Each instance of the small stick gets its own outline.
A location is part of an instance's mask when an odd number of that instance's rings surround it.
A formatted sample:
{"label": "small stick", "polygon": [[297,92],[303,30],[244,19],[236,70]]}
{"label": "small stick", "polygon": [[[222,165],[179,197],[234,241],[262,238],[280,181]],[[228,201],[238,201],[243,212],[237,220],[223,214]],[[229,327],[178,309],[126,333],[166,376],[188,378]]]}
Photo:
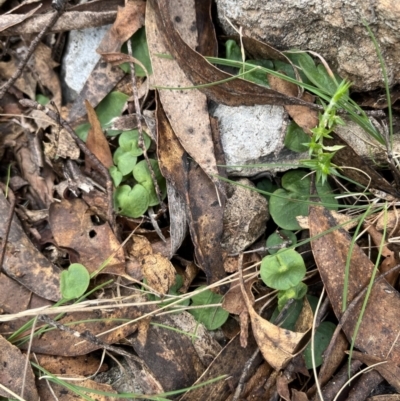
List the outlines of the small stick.
{"label": "small stick", "polygon": [[30,59],[39,44],[41,40],[54,25],[65,10],[65,5],[67,0],[61,0],[58,2],[53,2],[52,6],[55,10],[50,20],[44,27],[33,41],[32,41],[27,53],[21,62],[13,75],[0,89],[0,100],[8,90],[16,81],[20,77],[22,73],[24,68]]}
{"label": "small stick", "polygon": [[115,224],[113,206],[113,183],[108,170],[92,152],[88,149],[86,145],[77,135],[67,121],[61,118],[60,115],[51,110],[45,106],[39,104],[33,100],[23,99],[18,102],[23,106],[42,111],[53,120],[61,125],[71,136],[75,141],[77,145],[89,160],[94,169],[100,173],[106,179],[106,189],[108,197],[108,209],[107,214],[108,220],[113,230],[115,231]]}

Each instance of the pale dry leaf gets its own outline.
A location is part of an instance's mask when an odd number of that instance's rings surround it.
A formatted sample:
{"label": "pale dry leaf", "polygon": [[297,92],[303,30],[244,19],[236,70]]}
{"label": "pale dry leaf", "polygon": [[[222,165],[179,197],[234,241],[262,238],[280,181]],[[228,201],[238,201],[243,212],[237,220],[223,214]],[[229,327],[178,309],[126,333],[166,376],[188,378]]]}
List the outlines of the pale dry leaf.
{"label": "pale dry leaf", "polygon": [[[195,89],[181,91],[159,90],[160,99],[171,126],[183,147],[209,176],[218,174],[213,143],[206,96],[199,91]],[[156,21],[154,11],[149,2],[147,2],[146,17],[146,32],[155,81],[158,86],[189,87],[193,86],[192,82],[188,79],[175,60],[159,57],[158,54],[170,54],[161,39],[162,35]],[[190,30],[196,18],[194,11],[194,1],[185,2],[185,7],[175,8],[174,13],[180,17],[175,19],[181,23],[176,23],[177,27],[184,36],[188,44],[194,48],[197,44],[197,30]],[[169,7],[174,8],[173,1]]]}
{"label": "pale dry leaf", "polygon": [[149,286],[156,291],[161,294],[166,294],[171,286],[175,283],[175,269],[171,263],[168,259],[159,254],[153,254],[143,257],[142,262],[142,267],[143,275],[146,279]]}
{"label": "pale dry leaf", "polygon": [[153,250],[151,244],[147,238],[143,236],[137,235],[133,235],[132,238],[132,245],[129,251],[129,254],[134,258],[138,260],[142,260],[145,256],[153,254]]}

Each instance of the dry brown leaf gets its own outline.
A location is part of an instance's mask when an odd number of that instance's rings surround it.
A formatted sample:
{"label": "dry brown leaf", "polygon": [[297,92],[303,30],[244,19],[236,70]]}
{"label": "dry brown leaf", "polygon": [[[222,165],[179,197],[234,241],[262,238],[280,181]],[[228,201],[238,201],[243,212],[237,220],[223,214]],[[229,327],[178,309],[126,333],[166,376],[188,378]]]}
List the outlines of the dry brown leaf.
{"label": "dry brown leaf", "polygon": [[[377,371],[400,393],[400,368],[397,364],[392,361],[387,361],[376,356],[370,355],[355,351],[353,351],[352,355],[352,359],[356,359],[360,361],[369,366],[379,364],[373,368]],[[385,363],[378,364],[383,361]]]}
{"label": "dry brown leaf", "polygon": [[30,17],[38,11],[42,6],[42,3],[35,8],[24,14],[16,14],[4,15],[3,13],[0,23],[0,32],[2,32],[7,29],[11,27],[19,24],[24,21]]}
{"label": "dry brown leaf", "polygon": [[142,260],[145,256],[153,254],[153,250],[150,242],[146,237],[138,235],[133,235],[132,238],[132,245],[129,251],[129,254],[134,258],[139,259],[137,260]]}
{"label": "dry brown leaf", "polygon": [[173,319],[168,316],[152,319],[156,325],[150,325],[147,335],[147,341],[143,345],[136,336],[132,336],[130,341],[135,351],[138,355],[146,364],[165,391],[169,391],[191,386],[203,372],[205,367],[198,356],[191,337],[187,335],[171,329],[177,327]]}
{"label": "dry brown leaf", "polygon": [[387,211],[386,216],[382,213],[376,223],[376,229],[379,231],[383,231],[384,227],[386,226],[387,233],[390,235],[396,234],[399,230],[400,218],[400,214],[399,209],[395,208]]}
{"label": "dry brown leaf", "polygon": [[[351,242],[351,238],[347,232],[341,228],[328,232],[333,227],[338,224],[327,209],[320,207],[310,207],[310,237],[315,238],[311,243],[314,257],[335,313],[338,318],[342,323],[342,328],[348,339],[352,338],[354,334],[354,329],[357,323],[365,294],[362,290],[368,285],[374,269],[374,265],[365,253],[356,245],[351,256],[349,269],[350,273],[348,287],[348,301],[350,305],[344,315],[342,311],[343,298],[344,273]],[[381,278],[373,285],[363,317],[355,341],[355,347],[368,355],[398,363],[400,359],[400,351],[398,334],[400,329],[400,295],[394,288],[389,285],[385,279]],[[381,373],[388,381],[392,380],[391,374]],[[321,237],[321,233],[327,233]]]}
{"label": "dry brown leaf", "polygon": [[90,211],[89,207],[82,199],[76,199],[68,200],[64,199],[59,203],[53,203],[50,208],[49,221],[54,238],[58,246],[70,249],[70,261],[82,263],[88,270],[91,273],[97,269],[110,257],[110,261],[101,273],[107,273],[121,275],[125,275],[125,261],[124,252],[107,221],[100,225],[96,225],[92,219],[93,215]]}
{"label": "dry brown leaf", "polygon": [[[241,347],[239,334],[230,341],[216,357],[200,377],[194,384],[199,384],[211,379],[225,374],[229,376],[230,380],[221,380],[211,384],[194,389],[188,392],[180,398],[180,401],[197,401],[202,400],[225,401],[232,391],[237,385],[245,364],[252,356],[257,349],[257,345],[252,336],[250,336],[248,346],[245,348]],[[261,356],[257,356],[248,373],[251,378],[256,369],[262,360]]]}
{"label": "dry brown leaf", "polygon": [[254,309],[245,289],[243,281],[242,272],[240,271],[241,276],[240,283],[243,298],[244,298],[250,317],[254,336],[262,354],[267,362],[276,370],[280,370],[285,367],[299,350],[302,343],[310,328],[308,328],[306,332],[302,333],[293,332],[276,326],[260,316]]}
{"label": "dry brown leaf", "polygon": [[[51,383],[51,387],[52,391],[50,390],[48,385],[45,380],[37,380],[37,385],[40,397],[40,400],[52,400],[55,396],[58,401],[77,401],[77,394],[71,390],[66,390],[65,386],[59,385],[55,383]],[[111,385],[103,383],[99,383],[86,377],[82,376],[67,375],[65,379],[75,379],[73,382],[74,385],[97,391],[117,394],[117,392],[113,389]],[[110,396],[97,393],[95,397],[96,401],[106,401],[110,400]],[[87,391],[89,392],[81,391],[88,397],[93,397],[93,392]],[[58,375],[59,379],[63,381],[63,375]]]}
{"label": "dry brown leaf", "polygon": [[[35,99],[36,89],[37,82],[33,74],[30,69],[25,68],[22,73],[20,77],[15,81],[14,86],[20,91],[25,94],[31,99]],[[6,62],[1,60],[0,65],[0,76],[4,79],[10,79],[19,65],[19,61],[13,56],[11,56],[10,60]],[[20,48],[20,51],[27,51],[27,49]]]}
{"label": "dry brown leaf", "polygon": [[116,18],[113,24],[103,38],[97,49],[98,54],[106,53],[110,53],[119,51],[123,43],[127,41],[137,30],[143,26],[144,22],[144,15],[146,3],[143,1],[127,1],[125,7],[118,7],[118,10]]}
{"label": "dry brown leaf", "polygon": [[[381,254],[384,258],[379,267],[379,269],[382,274],[389,271],[398,264],[398,259],[396,256],[395,252],[388,248],[388,244],[384,244],[381,250]],[[378,231],[374,226],[368,225],[367,229],[376,247],[378,248],[382,245],[383,234]],[[399,271],[395,271],[385,276],[385,278],[393,287],[397,282],[399,275]]]}
{"label": "dry brown leaf", "polygon": [[3,313],[11,314],[20,312],[26,310],[30,302],[31,296],[31,292],[21,284],[4,274],[0,274],[0,314],[5,314]]}
{"label": "dry brown leaf", "polygon": [[[95,336],[101,334],[98,339],[107,344],[115,344],[137,330],[137,324],[123,325],[121,328],[121,319],[135,319],[153,310],[151,306],[129,307],[125,307],[121,306],[110,311],[104,310],[96,310],[89,312],[71,312],[67,314],[61,319],[58,322],[69,327],[72,330],[82,333],[88,331]],[[32,352],[37,352],[43,354],[58,356],[72,356],[85,355],[95,350],[103,348],[101,345],[88,341],[83,338],[79,338],[72,333],[62,330],[55,329],[46,332],[39,337],[35,337],[32,344]],[[21,346],[24,350],[29,346],[26,342]],[[137,302],[144,302],[144,298],[140,298]]]}
{"label": "dry brown leaf", "polygon": [[[183,147],[189,154],[203,169],[210,176],[218,174],[217,164],[215,156],[206,96],[196,89],[179,91],[159,90],[160,101],[171,126]],[[192,85],[175,60],[159,57],[158,54],[167,54],[168,50],[160,38],[162,34],[156,21],[156,17],[153,8],[147,2],[146,19],[146,31],[154,78],[157,86],[187,87]],[[192,29],[196,17],[194,8],[195,0],[187,1],[179,5],[179,1],[175,0],[170,5],[174,10],[175,24],[192,48],[196,47],[198,43],[198,32]]]}
{"label": "dry brown leaf", "polygon": [[[244,298],[243,298],[241,286],[238,284],[235,286],[231,287],[224,297],[222,305],[222,308],[229,312],[234,314],[239,315],[240,321],[240,341],[242,347],[247,347],[248,334],[249,314],[247,308]],[[253,284],[259,279],[257,277],[245,282],[245,290],[249,299],[250,299],[252,304],[254,303],[254,296],[251,290]]]}
{"label": "dry brown leaf", "polygon": [[223,208],[219,206],[215,187],[200,167],[196,167],[195,163],[190,163],[188,156],[173,131],[159,102],[157,104],[157,118],[158,152],[160,167],[162,174],[175,188],[182,198],[186,200],[187,214],[191,237],[195,245],[196,257],[200,268],[204,270],[210,283],[217,281],[225,276],[225,272],[223,268],[222,251],[220,243],[222,237],[223,223]]}
{"label": "dry brown leaf", "polygon": [[68,132],[65,128],[58,129],[58,127],[52,127],[51,134],[44,134],[49,141],[43,142],[44,148],[44,153],[50,160],[54,160],[60,157],[65,159],[68,158],[72,160],[77,160],[80,156],[80,150],[75,141]]}
{"label": "dry brown leaf", "polygon": [[[14,393],[20,395],[25,401],[37,401],[39,398],[35,383],[35,376],[30,365],[26,365],[26,355],[23,355],[20,350],[9,342],[2,336],[0,334],[0,366],[2,367],[0,375],[0,384]],[[9,399],[15,398],[11,394],[0,388],[0,395]],[[26,376],[23,376],[22,372],[26,372]]]}
{"label": "dry brown leaf", "polygon": [[[117,13],[116,6],[114,11],[105,10],[101,11],[68,11],[63,14],[49,32],[61,32],[73,30],[77,30],[102,26],[113,23]],[[33,15],[29,20],[14,26],[15,22],[19,19],[19,15],[2,15],[2,24],[8,24],[12,26],[2,32],[2,36],[15,36],[33,34],[37,34],[48,25],[51,18],[51,13]],[[101,2],[105,4],[109,2]]]}
{"label": "dry brown leaf", "polygon": [[54,68],[60,65],[54,61],[51,54],[52,50],[47,46],[43,43],[39,42],[39,43],[34,53],[33,61],[34,63],[34,70],[36,74],[38,74],[39,81],[44,87],[48,88],[53,95],[53,100],[60,111],[61,109],[62,103],[61,82],[60,84],[59,74],[54,71]]}
{"label": "dry brown leaf", "polygon": [[96,357],[92,354],[79,356],[70,357],[50,355],[46,355],[35,353],[36,361],[32,358],[31,359],[33,360],[46,370],[55,375],[78,375],[87,376],[92,375],[98,372],[103,372],[109,369],[106,364],[102,363],[100,358]]}
{"label": "dry brown leaf", "polygon": [[146,279],[149,286],[159,293],[164,294],[168,293],[169,288],[175,283],[175,277],[176,273],[175,269],[169,260],[163,256],[159,254],[154,254],[143,257],[141,262],[143,275]]}
{"label": "dry brown leaf", "polygon": [[[102,129],[96,113],[94,109],[89,102],[85,99],[85,104],[88,116],[88,120],[91,125],[86,142],[86,145],[88,148],[98,159],[107,169],[114,165],[112,156],[110,148],[107,140]],[[87,167],[88,163],[90,166],[90,161],[87,157],[85,161]]]}
{"label": "dry brown leaf", "polygon": [[[21,227],[18,218],[14,216],[11,227],[2,268],[3,272],[39,296],[49,300],[58,301],[61,297],[59,286],[60,269],[51,263],[34,246]],[[10,206],[0,190],[0,238],[4,238],[5,234],[6,222],[9,215]]]}
{"label": "dry brown leaf", "polygon": [[[165,41],[168,49],[168,53],[172,55],[191,82],[191,85],[201,85],[219,81],[232,77],[231,75],[222,71],[215,67],[203,58],[199,53],[192,49],[190,45],[186,44],[182,37],[175,28],[172,20],[175,20],[176,10],[170,11],[169,6],[170,2],[167,0],[149,0],[149,3],[155,11],[157,19],[157,25],[162,33],[162,37]],[[312,107],[309,103],[297,98],[287,96],[273,90],[245,81],[236,79],[216,85],[202,88],[200,90],[213,100],[217,102],[233,106],[244,105],[266,104],[289,105],[301,105]]]}

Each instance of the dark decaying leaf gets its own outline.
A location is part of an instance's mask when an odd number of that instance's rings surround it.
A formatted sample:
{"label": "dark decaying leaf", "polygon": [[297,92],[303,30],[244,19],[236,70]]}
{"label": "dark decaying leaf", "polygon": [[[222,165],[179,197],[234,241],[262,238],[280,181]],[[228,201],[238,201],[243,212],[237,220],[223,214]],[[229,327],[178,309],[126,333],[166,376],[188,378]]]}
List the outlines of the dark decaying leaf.
{"label": "dark decaying leaf", "polygon": [[[351,342],[365,295],[362,291],[369,283],[373,271],[374,265],[361,248],[355,245],[350,260],[350,271],[348,289],[348,301],[349,309],[343,314],[342,310],[344,278],[345,267],[351,242],[351,237],[343,228],[338,228],[312,241],[311,245],[315,260],[335,313],[338,319],[342,321],[342,328],[347,337]],[[355,347],[368,355],[398,363],[400,359],[400,342],[398,335],[400,328],[400,294],[383,278],[376,281],[372,288],[357,336],[355,340]],[[338,224],[327,209],[320,207],[311,207],[309,216],[310,232],[310,237],[315,238]],[[397,386],[397,381],[393,381],[393,377],[384,371],[380,372],[392,385]]]}
{"label": "dark decaying leaf", "polygon": [[163,317],[153,319],[153,323],[161,324],[168,327],[160,327],[159,325],[151,325],[147,333],[147,339],[145,344],[141,344],[135,335],[130,340],[135,351],[146,363],[156,379],[160,382],[165,391],[170,391],[179,388],[183,388],[191,386],[198,378],[204,370],[204,367],[194,348],[191,336],[169,329],[174,326],[174,322],[167,316]]}
{"label": "dark decaying leaf", "polygon": [[[250,336],[248,344],[246,348],[242,348],[240,344],[240,336],[236,335],[223,349],[201,376],[194,384],[198,384],[217,377],[221,375],[227,375],[230,380],[221,380],[213,384],[198,388],[186,393],[179,401],[194,401],[203,400],[224,401],[236,386],[243,371],[243,367],[257,349],[257,345],[252,336]],[[254,363],[249,371],[249,377],[253,374],[257,366],[261,363],[262,359],[261,354],[255,358]]]}
{"label": "dark decaying leaf", "polygon": [[[3,272],[39,296],[49,300],[58,301],[61,296],[59,288],[59,283],[60,269],[48,261],[33,245],[21,227],[17,217],[14,216],[11,227],[6,248],[4,261],[2,266]],[[4,238],[7,218],[10,206],[0,190],[0,238]]]}
{"label": "dark decaying leaf", "polygon": [[53,203],[50,208],[49,217],[49,221],[54,238],[58,246],[74,251],[70,255],[71,262],[80,263],[84,265],[91,274],[110,258],[109,262],[102,271],[102,273],[125,275],[124,257],[124,253],[115,235],[107,222],[100,222],[96,225],[96,217],[91,213],[88,205],[82,199],[75,199],[69,200],[64,199],[59,203]]}
{"label": "dark decaying leaf", "polygon": [[[115,344],[137,330],[137,324],[124,325],[122,328],[120,319],[135,319],[150,311],[149,307],[123,307],[109,311],[98,310],[87,312],[68,313],[61,319],[58,322],[69,327],[71,329],[80,333],[88,331],[95,336],[106,331],[106,334],[99,336],[101,341],[108,344]],[[95,350],[103,348],[102,346],[77,337],[73,334],[62,330],[54,329],[45,333],[39,337],[35,337],[33,341],[31,351],[43,354],[66,356],[86,355]],[[28,346],[28,342],[20,346],[25,350]]]}
{"label": "dark decaying leaf", "polygon": [[[172,21],[175,16],[170,13],[167,0],[150,0],[150,3],[155,10],[159,28],[163,34],[163,38],[165,41],[170,53],[178,63],[180,67],[185,73],[193,85],[202,85],[226,79],[231,77],[231,75],[220,70],[212,65],[186,43],[175,29]],[[228,82],[200,89],[204,93],[216,102],[233,106],[263,104],[292,105],[297,104],[307,106],[313,106],[309,103],[295,97],[290,97],[279,93],[270,89],[256,85],[246,81],[236,79]]]}
{"label": "dark decaying leaf", "polygon": [[[0,336],[0,384],[14,393],[22,396],[25,401],[35,401],[39,399],[35,384],[35,376],[30,365],[26,365],[26,355],[23,355],[20,350],[9,342],[2,336]],[[8,399],[14,399],[13,395],[0,388],[0,396],[5,397]],[[22,374],[26,371],[26,377]]]}
{"label": "dark decaying leaf", "polygon": [[199,265],[205,272],[209,282],[214,282],[224,277],[225,273],[223,268],[222,251],[221,246],[223,209],[219,204],[215,186],[199,166],[188,160],[188,156],[175,135],[167,119],[160,103],[158,101],[157,108],[158,153],[161,172],[186,202],[190,233],[195,247],[197,261]]}
{"label": "dark decaying leaf", "polygon": [[[175,133],[186,152],[197,162],[210,177],[218,174],[217,164],[214,151],[214,147],[206,96],[198,90],[192,90],[172,91],[159,89],[159,95],[164,111]],[[159,28],[153,8],[148,3],[146,14],[146,29],[148,46],[152,61],[154,80],[158,86],[190,87],[193,83],[188,79],[176,60],[159,57],[159,54],[168,54],[169,50],[160,39],[162,33]],[[184,37],[189,45],[194,48],[197,44],[198,38],[202,36],[202,32],[197,33],[193,28],[193,21],[196,17],[194,7],[195,1],[186,1],[184,7],[180,7],[178,1],[174,0],[169,6],[175,10],[175,26]]]}

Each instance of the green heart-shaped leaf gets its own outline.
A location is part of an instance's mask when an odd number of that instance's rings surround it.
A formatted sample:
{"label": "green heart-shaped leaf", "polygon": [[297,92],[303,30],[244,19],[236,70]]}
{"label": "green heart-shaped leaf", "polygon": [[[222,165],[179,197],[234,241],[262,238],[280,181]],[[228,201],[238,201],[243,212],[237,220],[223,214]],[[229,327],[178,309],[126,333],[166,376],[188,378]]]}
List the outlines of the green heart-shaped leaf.
{"label": "green heart-shaped leaf", "polygon": [[79,297],[83,295],[86,291],[89,285],[90,279],[90,275],[87,269],[81,264],[77,263],[74,263],[69,266],[67,270],[62,271],[60,277],[60,290],[63,298],[68,299],[74,299]]}
{"label": "green heart-shaped leaf", "polygon": [[124,215],[129,217],[136,218],[141,216],[145,213],[149,206],[149,195],[147,190],[140,184],[136,184],[132,189],[129,185],[123,185],[116,189],[114,196],[116,206],[120,209],[120,213]]}
{"label": "green heart-shaped leaf", "polygon": [[261,265],[260,272],[261,278],[265,284],[272,288],[279,290],[287,290],[301,282],[305,275],[306,269],[304,261],[301,255],[297,252],[291,249],[285,249],[273,255],[269,255],[263,258]]}

